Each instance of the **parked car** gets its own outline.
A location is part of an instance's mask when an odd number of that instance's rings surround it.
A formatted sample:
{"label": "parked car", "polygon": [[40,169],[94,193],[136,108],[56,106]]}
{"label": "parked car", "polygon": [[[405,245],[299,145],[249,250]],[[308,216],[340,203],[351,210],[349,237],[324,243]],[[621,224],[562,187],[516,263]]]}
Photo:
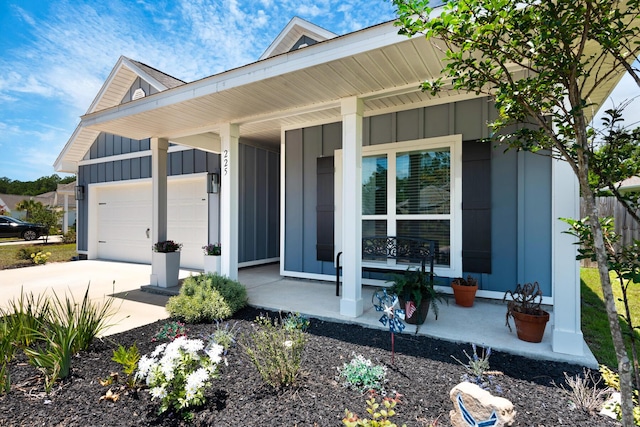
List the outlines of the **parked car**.
{"label": "parked car", "polygon": [[15,218],[0,215],[0,238],[9,237],[19,237],[29,241],[39,238],[41,235],[46,234],[46,228],[44,225],[25,222]]}

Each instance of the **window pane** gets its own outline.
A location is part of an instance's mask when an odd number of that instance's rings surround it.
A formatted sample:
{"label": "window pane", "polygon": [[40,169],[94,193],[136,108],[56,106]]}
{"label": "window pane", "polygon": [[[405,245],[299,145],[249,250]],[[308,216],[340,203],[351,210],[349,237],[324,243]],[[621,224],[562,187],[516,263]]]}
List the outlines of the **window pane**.
{"label": "window pane", "polygon": [[362,169],[363,173],[362,178],[362,215],[385,215],[387,211],[387,158],[385,154],[380,156],[363,157],[362,162]]}
{"label": "window pane", "polygon": [[396,158],[396,214],[450,214],[450,153],[448,149],[427,150],[399,153]]}
{"label": "window pane", "polygon": [[402,236],[434,240],[436,241],[436,255],[435,264],[443,266],[450,266],[450,220],[404,220],[397,222],[397,235]]}
{"label": "window pane", "polygon": [[383,236],[387,235],[387,220],[362,220],[362,237]]}
{"label": "window pane", "polygon": [[[362,220],[362,237],[383,236],[387,235],[387,220]],[[363,255],[363,260],[372,261],[380,261],[380,259],[375,257],[368,257]]]}

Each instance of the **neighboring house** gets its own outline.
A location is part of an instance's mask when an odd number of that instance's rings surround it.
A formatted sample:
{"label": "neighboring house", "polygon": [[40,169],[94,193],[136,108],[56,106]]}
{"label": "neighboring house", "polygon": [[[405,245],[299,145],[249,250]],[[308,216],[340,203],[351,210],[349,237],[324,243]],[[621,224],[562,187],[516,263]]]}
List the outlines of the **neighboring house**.
{"label": "neighboring house", "polygon": [[62,226],[63,232],[67,231],[69,225],[74,225],[76,218],[76,205],[74,196],[75,192],[74,189],[75,183],[58,184],[56,191],[49,192],[34,196],[0,194],[0,209],[4,209],[6,214],[18,219],[26,219],[26,212],[18,210],[15,208],[22,200],[33,200],[41,203],[45,206],[64,212],[62,220]]}
{"label": "neighboring house", "polygon": [[634,176],[620,182],[619,185],[619,189],[620,193],[627,193],[636,192],[640,193],[640,176]]}
{"label": "neighboring house", "polygon": [[10,215],[11,211],[8,204],[2,199],[2,195],[0,195],[0,215]]}
{"label": "neighboring house", "polygon": [[[511,150],[478,141],[489,136],[488,122],[497,115],[487,97],[447,90],[435,97],[420,91],[420,83],[437,75],[443,66],[442,53],[420,35],[410,39],[399,34],[391,21],[339,37],[299,18],[294,18],[257,62],[186,84],[127,58],[121,58],[54,165],[57,171],[75,173],[86,194],[78,207],[78,249],[89,257],[149,262],[151,242],[165,238],[181,241],[191,255],[207,242],[222,242],[222,273],[236,279],[239,265],[277,259],[283,276],[333,281],[335,253],[342,251],[343,279],[340,314],[356,318],[363,313],[362,283],[376,278],[362,276],[361,235],[408,235],[439,240],[436,273],[442,279],[470,275],[478,277],[481,297],[498,298],[518,283],[539,281],[546,303],[554,305],[553,350],[582,355],[583,343],[580,327],[580,290],[576,248],[559,217],[577,217],[579,208],[578,185],[570,167],[549,157]],[[221,174],[220,193],[207,194],[205,182],[209,173]],[[616,82],[594,95],[590,102],[599,106]],[[187,265],[199,267],[197,256],[187,255]],[[391,269],[404,270],[407,265],[391,265]]]}
{"label": "neighboring house", "polygon": [[75,191],[76,181],[65,184],[58,184],[55,193],[55,201],[54,205],[58,210],[62,210],[63,214],[62,221],[62,232],[67,233],[70,226],[73,226],[76,222],[76,210]]}

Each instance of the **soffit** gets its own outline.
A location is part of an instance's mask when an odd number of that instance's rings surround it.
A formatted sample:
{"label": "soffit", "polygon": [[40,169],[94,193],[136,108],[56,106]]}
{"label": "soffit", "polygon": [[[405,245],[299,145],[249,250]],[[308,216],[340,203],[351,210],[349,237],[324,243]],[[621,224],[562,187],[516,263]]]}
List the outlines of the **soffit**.
{"label": "soffit", "polygon": [[[133,104],[143,102],[135,101],[128,104],[129,111],[124,111],[127,105],[115,107],[106,112],[85,116],[83,122],[86,127],[137,139],[152,137],[175,137],[208,130],[215,131],[223,123],[240,123],[242,136],[273,135],[279,144],[280,127],[313,121],[323,121],[340,118],[339,105],[341,99],[356,96],[365,98],[365,113],[370,114],[374,110],[393,108],[400,109],[431,98],[418,90],[420,82],[439,73],[442,64],[431,44],[421,37],[412,39],[400,38],[400,42],[326,62],[305,67],[225,89],[226,81],[216,82],[216,90],[201,96],[197,95],[204,83],[196,82],[164,93],[175,92],[174,100],[159,101],[151,108],[142,106],[137,110]],[[147,98],[146,102],[150,102],[155,95]],[[193,85],[193,89],[189,91],[184,90]],[[303,50],[314,49],[314,45]]]}
{"label": "soffit", "polygon": [[[368,41],[366,30],[359,34],[340,37],[296,51],[274,57],[129,103],[84,116],[81,125],[88,129],[107,132],[136,139],[153,137],[172,138],[208,132],[216,133],[224,123],[239,123],[241,137],[253,139],[267,144],[279,145],[282,128],[317,122],[340,121],[340,100],[355,96],[363,98],[365,115],[372,115],[380,112],[406,109],[431,103],[442,103],[444,98],[461,94],[444,92],[436,97],[421,92],[418,87],[422,81],[437,77],[444,64],[441,60],[442,52],[420,36],[410,39],[396,35],[392,22],[371,28],[372,42]],[[613,77],[601,88],[592,94],[591,103],[601,105],[622,75]],[[384,43],[374,42],[383,36],[392,39]]]}

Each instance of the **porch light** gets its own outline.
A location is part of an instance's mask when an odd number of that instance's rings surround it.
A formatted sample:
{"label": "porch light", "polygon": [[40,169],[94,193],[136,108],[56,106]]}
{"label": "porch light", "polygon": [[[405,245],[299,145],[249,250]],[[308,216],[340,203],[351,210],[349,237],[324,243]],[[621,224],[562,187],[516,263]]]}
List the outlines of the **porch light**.
{"label": "porch light", "polygon": [[75,186],[75,200],[84,200],[85,190],[84,186],[82,185],[78,185],[80,186]]}
{"label": "porch light", "polygon": [[220,174],[218,173],[209,173],[208,175],[207,186],[207,192],[209,193],[218,194],[220,189]]}

